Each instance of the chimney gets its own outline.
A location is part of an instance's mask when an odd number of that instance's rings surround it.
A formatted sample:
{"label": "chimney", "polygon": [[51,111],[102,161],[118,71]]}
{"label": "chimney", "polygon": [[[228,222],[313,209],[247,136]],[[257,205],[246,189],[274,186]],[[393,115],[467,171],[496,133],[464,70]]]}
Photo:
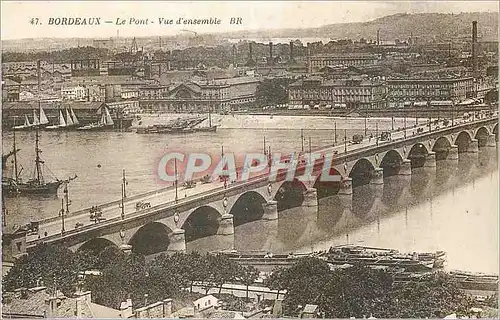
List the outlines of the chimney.
{"label": "chimney", "polygon": [[477,21],[473,21],[472,24],[472,49],[471,47],[472,52],[472,56],[473,72],[474,77],[476,77],[477,65]]}
{"label": "chimney", "polygon": [[273,62],[273,43],[271,42],[269,42],[269,63],[272,64]]}
{"label": "chimney", "polygon": [[163,318],[170,318],[172,314],[172,299],[164,299],[163,302]]}
{"label": "chimney", "polygon": [[126,301],[121,303],[120,308],[120,313],[122,318],[128,318],[132,317],[133,313],[132,301],[131,299],[127,299]]}
{"label": "chimney", "polygon": [[294,59],[294,48],[293,41],[290,41],[290,61],[293,61]]}
{"label": "chimney", "polygon": [[310,43],[307,43],[307,73],[312,73],[312,68],[310,56],[311,55],[310,48]]}
{"label": "chimney", "polygon": [[85,298],[81,296],[77,296],[77,297],[75,300],[76,305],[75,308],[75,312],[74,316],[78,318],[82,316],[82,311],[83,305],[85,302]]}
{"label": "chimney", "polygon": [[237,45],[233,44],[232,51],[232,62],[234,68],[236,65],[236,46]]}
{"label": "chimney", "polygon": [[54,296],[50,296],[49,298],[45,300],[45,318],[53,318],[57,317],[57,298]]}

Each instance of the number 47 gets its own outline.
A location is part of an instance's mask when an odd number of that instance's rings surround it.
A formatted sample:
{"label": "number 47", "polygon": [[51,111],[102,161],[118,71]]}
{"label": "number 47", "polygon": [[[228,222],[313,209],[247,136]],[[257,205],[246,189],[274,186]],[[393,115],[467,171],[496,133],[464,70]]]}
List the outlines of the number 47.
{"label": "number 47", "polygon": [[39,18],[31,18],[30,20],[30,24],[34,25],[38,25],[39,23]]}

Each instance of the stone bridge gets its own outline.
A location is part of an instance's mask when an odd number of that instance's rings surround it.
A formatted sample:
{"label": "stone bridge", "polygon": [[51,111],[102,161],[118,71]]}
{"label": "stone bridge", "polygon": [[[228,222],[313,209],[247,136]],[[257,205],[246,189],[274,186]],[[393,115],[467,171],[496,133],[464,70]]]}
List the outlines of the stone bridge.
{"label": "stone bridge", "polygon": [[[32,247],[41,242],[61,243],[74,250],[84,249],[99,250],[112,245],[148,255],[163,252],[186,251],[186,242],[208,236],[217,235],[234,239],[234,227],[256,220],[278,220],[278,211],[299,206],[308,207],[308,210],[317,210],[318,199],[336,194],[341,200],[341,205],[346,208],[351,208],[353,188],[364,185],[383,186],[385,178],[396,175],[409,178],[414,170],[436,171],[436,161],[445,160],[458,163],[460,156],[465,153],[475,154],[482,148],[496,148],[498,139],[498,120],[494,118],[465,122],[431,130],[430,126],[425,127],[426,132],[417,132],[416,127],[392,136],[391,141],[370,141],[350,150],[344,144],[322,149],[338,151],[330,168],[330,173],[342,176],[341,182],[323,182],[318,179],[325,159],[318,159],[313,171],[314,181],[304,182],[299,180],[285,181],[285,172],[279,173],[277,181],[270,183],[266,174],[245,182],[239,182],[225,187],[218,187],[200,194],[180,199],[175,203],[166,203],[128,215],[124,218],[116,217],[97,224],[56,234],[40,239],[28,240],[28,247]],[[298,173],[305,168],[300,164],[297,168]]]}

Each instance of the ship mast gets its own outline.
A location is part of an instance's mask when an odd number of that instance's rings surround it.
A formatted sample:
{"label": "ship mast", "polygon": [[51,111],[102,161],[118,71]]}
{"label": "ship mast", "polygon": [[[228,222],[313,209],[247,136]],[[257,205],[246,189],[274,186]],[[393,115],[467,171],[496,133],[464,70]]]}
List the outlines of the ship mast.
{"label": "ship mast", "polygon": [[35,148],[35,152],[36,156],[35,161],[35,167],[37,180],[39,184],[43,184],[43,177],[41,168],[41,164],[43,164],[43,162],[40,158],[39,154],[42,152],[39,148],[39,140],[38,127],[36,127],[36,131]]}

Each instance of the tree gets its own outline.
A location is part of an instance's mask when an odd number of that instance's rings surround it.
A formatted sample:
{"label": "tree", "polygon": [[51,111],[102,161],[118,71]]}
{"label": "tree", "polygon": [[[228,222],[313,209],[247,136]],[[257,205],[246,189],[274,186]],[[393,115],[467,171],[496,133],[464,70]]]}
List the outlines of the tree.
{"label": "tree", "polygon": [[259,276],[259,270],[255,268],[256,267],[250,265],[248,266],[242,265],[244,266],[240,266],[239,271],[239,278],[246,286],[246,297],[248,300],[249,296],[249,286],[252,285]]}
{"label": "tree", "polygon": [[42,281],[44,285],[53,289],[61,290],[65,294],[70,294],[74,293],[76,284],[78,279],[78,268],[76,263],[75,254],[68,249],[61,246],[48,244],[43,243],[37,246],[26,256],[22,257],[15,262],[13,267],[3,280],[3,285],[6,291],[11,291],[21,287],[29,288],[34,287]]}
{"label": "tree", "polygon": [[144,257],[139,255],[122,253],[114,258],[117,258],[111,262],[101,270],[102,276],[87,278],[85,282],[85,287],[93,292],[96,303],[117,309],[123,301],[130,297],[134,301],[134,305],[141,306],[144,302],[144,294],[150,294],[154,289],[149,286]]}
{"label": "tree", "polygon": [[459,288],[457,281],[451,276],[444,272],[438,272],[423,277],[417,281],[413,281],[406,283],[400,283],[395,286],[395,292],[394,296],[397,306],[398,306],[392,315],[396,317],[410,318],[411,317],[421,318],[432,317],[443,317],[452,313],[457,313],[457,315],[466,315],[470,307],[472,307],[472,302]]}
{"label": "tree", "polygon": [[288,102],[288,87],[292,80],[285,78],[276,78],[274,79],[266,79],[259,83],[256,90],[256,95],[257,101],[259,105],[271,105],[284,104]]}

